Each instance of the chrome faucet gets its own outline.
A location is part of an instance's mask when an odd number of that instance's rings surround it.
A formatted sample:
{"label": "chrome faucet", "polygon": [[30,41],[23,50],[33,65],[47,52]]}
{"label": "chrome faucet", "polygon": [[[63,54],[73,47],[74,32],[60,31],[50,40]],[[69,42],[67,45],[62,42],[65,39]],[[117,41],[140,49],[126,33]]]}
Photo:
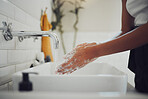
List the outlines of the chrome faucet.
{"label": "chrome faucet", "polygon": [[59,48],[59,40],[56,34],[50,31],[15,31],[11,32],[13,36],[24,37],[42,37],[47,36],[51,37],[54,41],[54,43],[55,49]]}
{"label": "chrome faucet", "polygon": [[54,48],[57,49],[59,48],[59,40],[57,35],[51,31],[12,31],[11,27],[11,23],[8,24],[8,26],[6,22],[3,22],[4,27],[0,27],[0,30],[4,30],[3,31],[2,33],[5,39],[5,40],[9,41],[7,40],[12,40],[13,38],[13,36],[15,36],[19,37],[20,42],[22,39],[23,41],[23,37],[41,37],[48,36],[52,38],[54,42]]}

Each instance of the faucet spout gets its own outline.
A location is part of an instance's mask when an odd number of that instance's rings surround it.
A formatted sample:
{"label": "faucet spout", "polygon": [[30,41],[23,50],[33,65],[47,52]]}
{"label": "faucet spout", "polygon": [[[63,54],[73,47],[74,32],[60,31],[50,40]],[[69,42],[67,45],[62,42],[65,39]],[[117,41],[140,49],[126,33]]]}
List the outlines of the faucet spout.
{"label": "faucet spout", "polygon": [[51,31],[13,31],[11,32],[13,36],[17,36],[20,37],[18,36],[27,37],[27,36],[29,37],[33,36],[32,37],[34,36],[37,37],[48,36],[52,38],[54,43],[54,48],[57,49],[59,48],[59,40],[57,35]]}
{"label": "faucet spout", "polygon": [[59,41],[58,36],[54,33],[52,32],[51,34],[50,31],[47,35],[45,34],[41,36],[48,36],[52,38],[54,42],[54,48],[57,49],[59,48]]}

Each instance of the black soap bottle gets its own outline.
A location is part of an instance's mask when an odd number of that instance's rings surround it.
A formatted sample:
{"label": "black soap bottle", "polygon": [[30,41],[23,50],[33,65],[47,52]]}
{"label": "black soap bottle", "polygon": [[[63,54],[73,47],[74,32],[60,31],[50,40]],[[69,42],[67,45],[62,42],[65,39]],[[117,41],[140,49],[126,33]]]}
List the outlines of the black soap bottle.
{"label": "black soap bottle", "polygon": [[19,91],[32,91],[33,90],[32,86],[32,82],[30,81],[29,80],[29,73],[22,73],[23,77],[22,81],[19,83]]}

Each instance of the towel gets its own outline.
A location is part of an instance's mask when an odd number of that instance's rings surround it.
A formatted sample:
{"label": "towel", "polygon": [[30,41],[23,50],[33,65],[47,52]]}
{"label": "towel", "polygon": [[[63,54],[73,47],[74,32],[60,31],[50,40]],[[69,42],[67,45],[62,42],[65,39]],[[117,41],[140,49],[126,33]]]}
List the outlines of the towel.
{"label": "towel", "polygon": [[[50,58],[50,59],[53,63],[53,58],[51,46],[50,37],[42,37],[42,52],[44,52],[44,57],[46,62],[46,60],[47,56],[49,60],[49,56]],[[44,13],[41,17],[41,30],[44,31],[49,31],[52,27],[52,26],[49,22],[47,16],[47,15],[44,11]],[[48,62],[49,62],[50,61],[48,61]]]}

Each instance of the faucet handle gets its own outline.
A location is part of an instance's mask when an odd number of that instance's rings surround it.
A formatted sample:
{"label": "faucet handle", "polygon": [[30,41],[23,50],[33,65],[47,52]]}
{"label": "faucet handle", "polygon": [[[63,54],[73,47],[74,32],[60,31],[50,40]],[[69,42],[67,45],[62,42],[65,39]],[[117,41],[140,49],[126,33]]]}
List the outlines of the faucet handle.
{"label": "faucet handle", "polygon": [[5,26],[7,26],[7,25],[6,21],[4,21],[1,23]]}
{"label": "faucet handle", "polygon": [[12,23],[7,24],[4,20],[2,23],[4,26],[0,28],[0,30],[4,30],[3,31],[2,33],[6,41],[12,40],[13,38],[13,36],[11,32],[12,32],[12,31],[11,27]]}

